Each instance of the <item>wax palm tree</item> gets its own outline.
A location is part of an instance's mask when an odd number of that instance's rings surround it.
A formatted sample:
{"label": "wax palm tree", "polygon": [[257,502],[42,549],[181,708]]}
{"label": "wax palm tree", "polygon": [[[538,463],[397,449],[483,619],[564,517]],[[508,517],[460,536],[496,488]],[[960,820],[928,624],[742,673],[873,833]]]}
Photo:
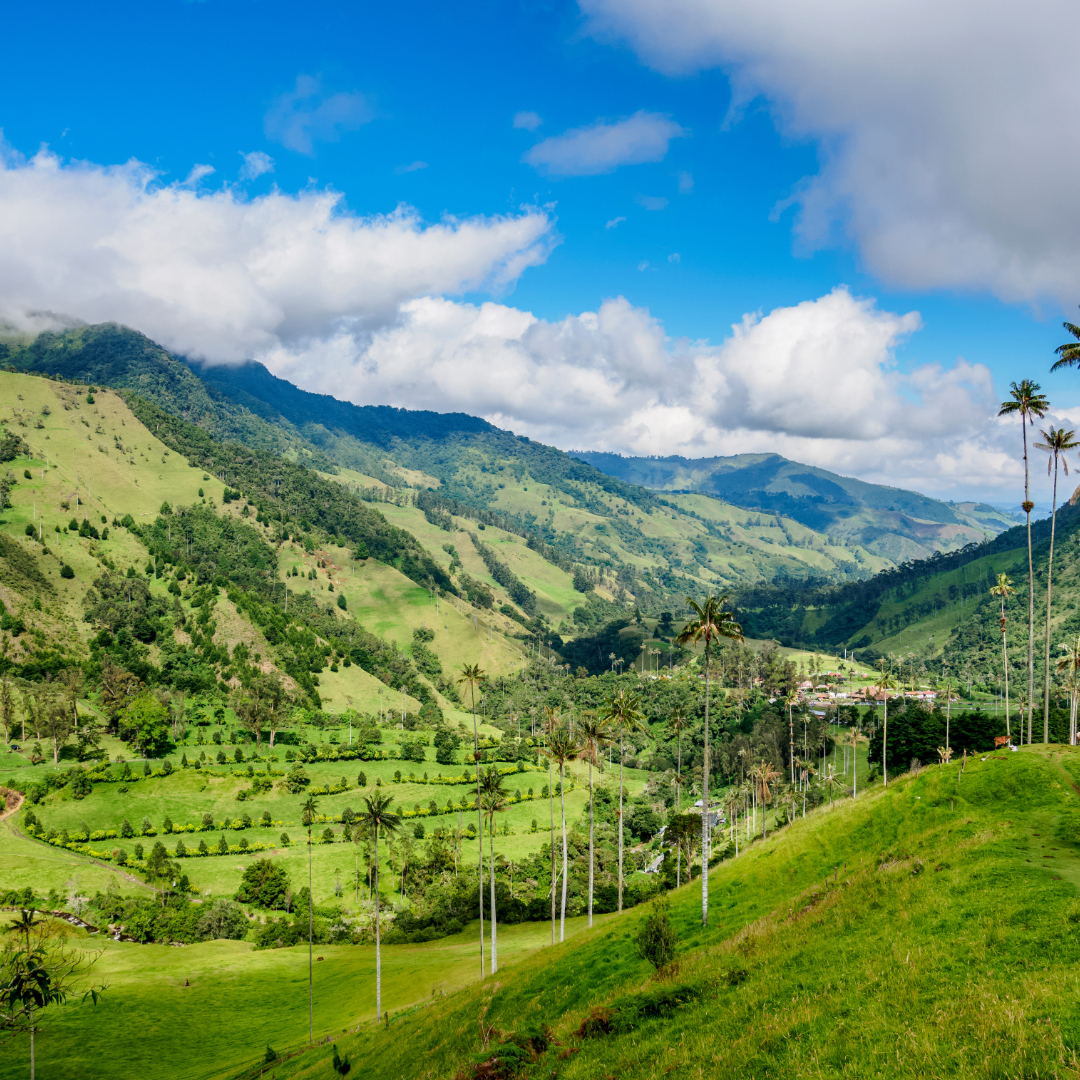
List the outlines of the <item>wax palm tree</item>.
{"label": "wax palm tree", "polygon": [[581,757],[588,761],[589,781],[589,873],[588,896],[588,926],[592,928],[593,922],[594,873],[594,820],[593,767],[602,768],[601,749],[608,745],[611,737],[610,718],[591,711],[584,711],[578,727],[578,731],[581,745]]}
{"label": "wax palm tree", "polygon": [[1012,580],[1006,573],[999,573],[995,584],[990,590],[991,595],[998,597],[1000,601],[1000,616],[999,621],[1003,647],[1003,661],[1005,696],[1007,736],[1011,740],[1011,729],[1008,673],[1009,669],[1007,647],[1007,620],[1005,612],[1006,601],[1016,592]]}
{"label": "wax palm tree", "polygon": [[702,836],[702,918],[703,928],[708,926],[708,814],[709,806],[708,787],[710,767],[709,742],[709,715],[711,682],[710,663],[712,646],[723,638],[743,641],[742,628],[734,619],[732,613],[723,609],[727,597],[707,596],[700,605],[689,596],[686,601],[693,613],[691,620],[685,625],[676,640],[679,645],[693,644],[704,641],[706,695],[704,725],[703,797]]}
{"label": "wax palm tree", "polygon": [[557,763],[559,768],[561,816],[562,820],[562,873],[560,927],[560,943],[565,939],[565,926],[567,891],[567,840],[564,780],[566,763],[575,759],[580,751],[579,745],[565,725],[560,725],[549,736],[546,752],[550,759]]}
{"label": "wax palm tree", "polygon": [[1059,346],[1054,350],[1059,359],[1053,363],[1050,371],[1054,372],[1062,368],[1080,365],[1080,327],[1066,321],[1062,326],[1077,340]]}
{"label": "wax palm tree", "polygon": [[[555,941],[556,883],[553,798],[554,790],[552,774],[552,759],[550,755],[546,755],[548,759],[549,771],[548,789],[549,793],[551,883],[550,893],[551,901],[551,936],[553,945]],[[546,706],[543,730],[545,737],[550,741],[551,736],[561,723],[560,715],[557,709]]]}
{"label": "wax palm tree", "polygon": [[302,823],[307,829],[307,842],[309,858],[309,879],[308,896],[309,918],[309,1045],[313,1045],[313,918],[312,895],[312,829],[318,809],[317,801],[309,795],[302,807]]}
{"label": "wax palm tree", "polygon": [[669,733],[674,732],[677,739],[677,765],[675,781],[676,787],[676,800],[675,813],[681,813],[681,790],[682,782],[681,759],[681,738],[683,730],[688,726],[688,720],[686,710],[683,705],[679,704],[674,707],[667,723]]}
{"label": "wax palm tree", "polygon": [[[765,805],[772,795],[771,786],[782,775],[770,762],[763,760],[751,770],[751,776],[761,799],[763,820],[762,827],[763,840],[767,837]],[[702,808],[707,812],[707,807]]]}
{"label": "wax palm tree", "polygon": [[884,701],[882,760],[883,786],[887,787],[888,782],[886,760],[887,738],[887,724],[888,690],[896,685],[891,678],[891,671],[886,670],[884,657],[879,661],[880,667],[880,675],[875,685],[877,689],[881,691]]}
{"label": "wax palm tree", "polygon": [[482,783],[481,808],[488,821],[490,856],[490,871],[491,963],[491,973],[495,974],[497,970],[497,926],[494,842],[495,829],[494,822],[496,814],[502,812],[509,804],[509,794],[507,790],[505,777],[499,773],[497,766],[491,765],[484,771]]}
{"label": "wax palm tree", "polygon": [[1070,745],[1077,745],[1077,726],[1078,704],[1080,704],[1080,636],[1078,636],[1075,644],[1071,646],[1061,645],[1065,655],[1058,659],[1057,670],[1069,672],[1067,684],[1070,694],[1070,722],[1069,741]]}
{"label": "wax palm tree", "polygon": [[[1022,505],[1026,518],[1029,578],[1028,587],[1029,638],[1028,651],[1028,702],[1032,701],[1034,696],[1034,588],[1031,522],[1030,514],[1035,505],[1030,499],[1030,482],[1026,434],[1028,425],[1034,426],[1034,418],[1042,418],[1049,407],[1049,401],[1040,391],[1040,386],[1026,379],[1018,383],[1011,383],[1010,398],[1001,405],[998,415],[1019,415],[1021,419],[1025,476],[1025,497]],[[1027,743],[1031,743],[1030,719]]]}
{"label": "wax palm tree", "polygon": [[379,870],[379,859],[378,848],[380,830],[389,838],[400,828],[402,820],[400,816],[389,811],[392,800],[390,795],[376,792],[372,797],[364,797],[365,806],[358,816],[360,822],[374,836],[375,854],[375,894],[376,992],[376,1018],[382,1017],[381,1002],[381,944]]}
{"label": "wax palm tree", "polygon": [[846,737],[848,744],[852,750],[853,772],[853,799],[857,797],[857,753],[859,745],[868,741],[856,724],[847,732]]}
{"label": "wax palm tree", "polygon": [[647,730],[644,723],[645,718],[641,708],[641,695],[635,692],[620,688],[614,692],[603,708],[601,715],[610,725],[613,732],[618,733],[619,743],[619,764],[620,768],[618,818],[618,912],[622,912],[623,888],[623,868],[624,862],[623,797],[624,793],[623,774],[624,740],[629,735],[645,734]]}
{"label": "wax palm tree", "polygon": [[1075,437],[1076,431],[1051,427],[1047,430],[1040,430],[1043,440],[1034,447],[1048,453],[1048,476],[1053,471],[1053,484],[1051,530],[1047,572],[1047,595],[1044,648],[1044,710],[1043,714],[1044,744],[1049,743],[1049,715],[1051,675],[1050,670],[1050,651],[1052,576],[1056,522],[1056,493],[1059,464],[1067,477],[1068,466],[1065,454],[1080,445]]}
{"label": "wax palm tree", "polygon": [[482,810],[480,804],[481,781],[480,776],[480,752],[478,742],[478,730],[476,714],[475,689],[487,679],[486,673],[475,664],[471,665],[464,664],[462,668],[462,674],[457,680],[459,684],[467,684],[470,691],[474,732],[474,760],[476,772],[478,821],[479,829],[478,894],[480,933],[480,978],[484,978],[484,926],[483,903],[483,833]]}

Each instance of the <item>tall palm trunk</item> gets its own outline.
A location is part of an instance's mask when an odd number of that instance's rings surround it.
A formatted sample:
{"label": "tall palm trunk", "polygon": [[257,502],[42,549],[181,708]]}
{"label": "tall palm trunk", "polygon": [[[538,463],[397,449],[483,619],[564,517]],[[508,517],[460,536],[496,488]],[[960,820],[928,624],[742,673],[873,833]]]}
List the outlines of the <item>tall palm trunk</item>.
{"label": "tall palm trunk", "polygon": [[497,970],[497,923],[495,877],[494,848],[494,815],[491,814],[489,824],[490,868],[491,875],[490,892],[491,942],[491,973],[495,974]]}
{"label": "tall palm trunk", "polygon": [[1046,745],[1049,741],[1049,717],[1050,695],[1050,646],[1051,624],[1052,574],[1056,520],[1056,492],[1058,473],[1057,466],[1058,462],[1056,452],[1054,458],[1054,468],[1051,533],[1047,573],[1047,594],[1044,647],[1044,688],[1043,741]]}
{"label": "tall palm trunk", "polygon": [[381,1003],[381,945],[380,922],[379,866],[378,847],[378,828],[375,828],[375,871],[374,875],[375,889],[376,967],[376,1018],[377,1024],[382,1016]]}
{"label": "tall palm trunk", "polygon": [[624,754],[623,733],[620,729],[620,774],[618,820],[618,911],[621,915],[623,907],[623,872],[624,850],[623,827],[623,760]]}
{"label": "tall palm trunk", "polygon": [[555,939],[556,905],[556,881],[554,833],[553,787],[551,765],[549,758],[549,786],[550,832],[551,887],[550,891],[551,899],[551,940],[554,945]]}
{"label": "tall palm trunk", "polygon": [[311,828],[309,824],[308,831],[309,875],[309,1045],[313,1045],[313,920],[312,897],[312,867]]}
{"label": "tall palm trunk", "polygon": [[[1028,652],[1028,703],[1034,702],[1034,588],[1031,522],[1030,515],[1033,505],[1030,500],[1028,455],[1026,437],[1026,423],[1021,416],[1023,437],[1025,480],[1025,499],[1023,507],[1025,511],[1029,575],[1028,592],[1029,633]],[[1027,740],[1030,746],[1032,740],[1032,717],[1033,709],[1029,708]]]}
{"label": "tall palm trunk", "polygon": [[710,669],[710,642],[706,638],[705,652],[706,701],[705,706],[704,733],[703,788],[702,825],[702,926],[708,928],[708,872],[709,850],[709,782],[710,760],[709,727],[711,676]]}
{"label": "tall palm trunk", "polygon": [[888,782],[886,760],[887,738],[887,687],[884,691],[883,741],[882,746],[882,762],[883,786],[887,787]]}
{"label": "tall palm trunk", "polygon": [[589,763],[589,871],[588,894],[588,925],[590,929],[593,925],[594,865],[594,814],[592,760],[590,756]]}
{"label": "tall palm trunk", "polygon": [[480,978],[484,978],[484,920],[483,897],[483,822],[481,804],[480,754],[478,744],[478,732],[475,705],[475,685],[471,689],[472,712],[474,727],[474,759],[476,771],[476,781],[479,834],[478,890],[480,959]]}
{"label": "tall palm trunk", "polygon": [[564,782],[565,770],[564,764],[560,762],[560,796],[562,827],[562,873],[560,927],[560,943],[564,941],[565,935],[565,926],[567,895],[567,841]]}

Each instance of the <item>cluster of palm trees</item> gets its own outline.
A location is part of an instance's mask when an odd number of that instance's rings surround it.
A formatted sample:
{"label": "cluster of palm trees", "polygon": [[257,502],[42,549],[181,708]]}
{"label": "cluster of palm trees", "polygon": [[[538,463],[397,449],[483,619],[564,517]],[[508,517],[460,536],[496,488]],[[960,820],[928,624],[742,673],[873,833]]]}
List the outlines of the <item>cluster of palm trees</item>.
{"label": "cluster of palm trees", "polygon": [[[1027,713],[1027,743],[1033,742],[1035,627],[1034,619],[1035,601],[1031,511],[1035,508],[1030,496],[1030,474],[1028,448],[1028,429],[1045,416],[1051,405],[1037,383],[1025,379],[1010,384],[1010,396],[1000,407],[998,416],[1015,415],[1021,419],[1024,468],[1024,500],[1022,504],[1026,519],[1028,570],[1027,607],[1028,611],[1027,691],[1020,718],[1022,740],[1024,732],[1024,707]],[[1056,532],[1057,490],[1059,470],[1068,475],[1067,453],[1080,447],[1075,431],[1052,426],[1040,430],[1041,440],[1033,446],[1047,454],[1047,472],[1053,479],[1051,525],[1047,567],[1046,610],[1044,633],[1043,742],[1048,744],[1051,682],[1050,645],[1051,632],[1053,563]],[[1012,738],[1008,693],[1008,660],[1005,603],[1016,590],[1007,574],[999,574],[991,593],[1001,601],[1000,627],[1002,636],[1006,691],[1006,715],[1007,735]],[[1080,328],[1066,321],[1065,327],[1077,340],[1059,347],[1055,350],[1059,358],[1051,367],[1051,371],[1080,364]],[[1075,722],[1070,723],[1070,742],[1076,742]],[[1058,664],[1058,670],[1069,670],[1068,658]]]}

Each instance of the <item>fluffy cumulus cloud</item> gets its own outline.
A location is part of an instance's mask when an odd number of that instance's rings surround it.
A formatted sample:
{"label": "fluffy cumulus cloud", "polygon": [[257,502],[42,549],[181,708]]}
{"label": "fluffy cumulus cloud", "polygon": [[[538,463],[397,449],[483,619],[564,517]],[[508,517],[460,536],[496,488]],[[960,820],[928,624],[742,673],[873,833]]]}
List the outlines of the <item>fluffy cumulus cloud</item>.
{"label": "fluffy cumulus cloud", "polygon": [[565,448],[605,449],[624,453],[697,456],[770,451],[868,479],[935,492],[991,495],[999,485],[1015,485],[1018,468],[1011,425],[992,422],[996,401],[988,369],[959,360],[949,368],[922,363],[902,372],[894,360],[895,349],[922,325],[917,313],[892,314],[840,287],[821,298],[768,313],[746,315],[721,345],[668,339],[660,322],[622,298],[606,301],[598,310],[551,322],[495,302],[471,305],[430,296],[403,304],[399,320],[360,344],[345,331],[311,349],[276,348],[262,357],[275,372],[310,389],[358,401],[471,412],[513,430]]}
{"label": "fluffy cumulus cloud", "polygon": [[312,156],[316,141],[338,141],[344,132],[356,130],[374,118],[375,112],[365,96],[357,92],[341,92],[329,94],[323,89],[321,77],[298,75],[294,89],[279,96],[264,115],[264,131],[267,137],[294,151]]}
{"label": "fluffy cumulus cloud", "polygon": [[812,247],[848,235],[875,273],[904,287],[985,288],[1009,302],[1055,298],[1071,306],[1080,294],[1080,201],[1075,198],[1075,178],[1080,170],[1073,45],[1080,31],[1080,6],[1069,0],[1036,0],[1028,4],[959,0],[944,4],[928,0],[809,0],[795,5],[786,0],[578,0],[594,35],[627,43],[653,68],[675,75],[720,65],[731,75],[735,109],[758,96],[767,99],[785,136],[818,141],[822,167],[793,194],[801,240]]}
{"label": "fluffy cumulus cloud", "polygon": [[348,213],[336,192],[311,188],[293,196],[276,190],[251,200],[239,188],[199,189],[198,167],[184,184],[163,185],[150,168],[137,162],[111,168],[84,163],[66,164],[45,150],[27,161],[9,152],[0,153],[0,317],[29,327],[28,312],[47,310],[85,322],[115,320],[137,328],[178,353],[225,362],[256,356],[279,345],[331,338],[345,325],[358,338],[396,320],[401,303],[425,294],[450,295],[473,289],[501,290],[511,286],[525,269],[544,260],[553,242],[553,222],[546,213],[528,208],[512,215],[450,219],[427,225],[407,206],[387,215],[359,216]]}
{"label": "fluffy cumulus cloud", "polygon": [[660,161],[666,156],[671,139],[685,136],[687,132],[670,117],[652,112],[640,111],[629,117],[615,122],[598,121],[592,125],[570,130],[560,135],[543,140],[525,154],[523,160],[551,176],[581,176],[608,173],[623,165]]}

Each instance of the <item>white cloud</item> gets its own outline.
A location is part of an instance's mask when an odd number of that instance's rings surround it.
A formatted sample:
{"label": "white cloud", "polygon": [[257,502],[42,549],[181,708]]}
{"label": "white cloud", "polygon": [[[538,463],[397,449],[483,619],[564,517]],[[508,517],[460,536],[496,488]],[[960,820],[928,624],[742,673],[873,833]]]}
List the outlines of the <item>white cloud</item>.
{"label": "white cloud", "polygon": [[795,5],[786,0],[578,0],[595,35],[627,41],[648,65],[673,75],[721,65],[731,76],[736,109],[760,94],[771,103],[778,128],[788,137],[818,141],[822,168],[794,192],[799,240],[812,248],[847,236],[857,245],[870,268],[882,278],[908,288],[983,288],[1010,302],[1055,298],[1071,307],[1080,291],[1080,205],[1074,183],[1080,171],[1080,144],[1073,52],[1080,29],[1080,6],[1070,0],[1041,0],[1033,4],[919,0],[809,0]]}
{"label": "white cloud", "polygon": [[677,173],[678,185],[678,190],[679,194],[688,194],[693,191],[694,183],[694,178],[688,171],[681,171]]}
{"label": "white cloud", "polygon": [[638,263],[637,268],[640,273],[648,269],[650,264],[648,260],[643,260]]}
{"label": "white cloud", "polygon": [[513,127],[516,129],[522,129],[530,131],[536,130],[543,122],[541,118],[536,112],[530,111],[524,111],[516,113],[513,119]]}
{"label": "white cloud", "polygon": [[927,362],[901,372],[893,351],[921,326],[918,313],[888,313],[840,288],[816,300],[744,318],[721,345],[668,339],[660,323],[622,298],[605,301],[598,309],[552,323],[494,301],[475,306],[437,298],[420,298],[402,304],[400,318],[360,344],[345,331],[310,348],[279,347],[261,356],[274,372],[307,388],[364,403],[468,412],[520,433],[566,448],[605,449],[624,453],[699,456],[767,451],[875,481],[962,497],[1013,494],[1020,474],[1019,435],[1012,424],[994,419],[998,402],[987,367],[959,359],[949,368]]}
{"label": "white cloud", "polygon": [[618,225],[627,220],[625,216],[618,216],[606,222],[605,229],[611,229],[616,228]]}
{"label": "white cloud", "polygon": [[669,116],[640,110],[628,118],[615,122],[598,121],[590,126],[574,129],[542,141],[524,155],[523,161],[553,176],[575,176],[596,175],[613,171],[622,165],[661,161],[665,157],[671,140],[689,134]]}
{"label": "white cloud", "polygon": [[64,162],[44,150],[29,160],[0,152],[0,316],[23,325],[29,312],[48,310],[89,322],[113,320],[135,327],[178,353],[220,361],[238,361],[285,343],[322,340],[346,327],[358,337],[397,318],[398,306],[416,296],[509,288],[527,267],[543,262],[554,240],[552,219],[542,211],[528,208],[515,215],[453,219],[427,225],[407,206],[387,215],[359,216],[345,212],[337,192],[309,188],[294,196],[276,190],[251,200],[234,187],[210,192],[186,185],[161,185],[150,168],[135,161],[116,167]]}
{"label": "white cloud", "polygon": [[274,159],[264,152],[260,151],[255,151],[248,153],[240,152],[244,161],[239,174],[241,179],[249,180],[274,171]]}
{"label": "white cloud", "polygon": [[680,253],[676,252],[668,255],[668,263],[681,263],[681,258]]}
{"label": "white cloud", "polygon": [[638,195],[636,198],[637,203],[647,210],[652,211],[660,211],[666,208],[670,201],[665,197]]}
{"label": "white cloud", "polygon": [[194,187],[198,184],[200,180],[214,173],[215,168],[207,164],[198,164],[193,166],[190,172],[181,185],[187,187]]}
{"label": "white cloud", "polygon": [[416,160],[409,164],[400,166],[395,169],[395,174],[401,175],[425,169],[429,167],[427,162]]}
{"label": "white cloud", "polygon": [[343,132],[354,131],[374,118],[375,113],[365,96],[357,92],[324,93],[320,76],[298,75],[294,90],[278,97],[264,116],[264,131],[267,137],[299,153],[313,155],[315,141],[338,142]]}

